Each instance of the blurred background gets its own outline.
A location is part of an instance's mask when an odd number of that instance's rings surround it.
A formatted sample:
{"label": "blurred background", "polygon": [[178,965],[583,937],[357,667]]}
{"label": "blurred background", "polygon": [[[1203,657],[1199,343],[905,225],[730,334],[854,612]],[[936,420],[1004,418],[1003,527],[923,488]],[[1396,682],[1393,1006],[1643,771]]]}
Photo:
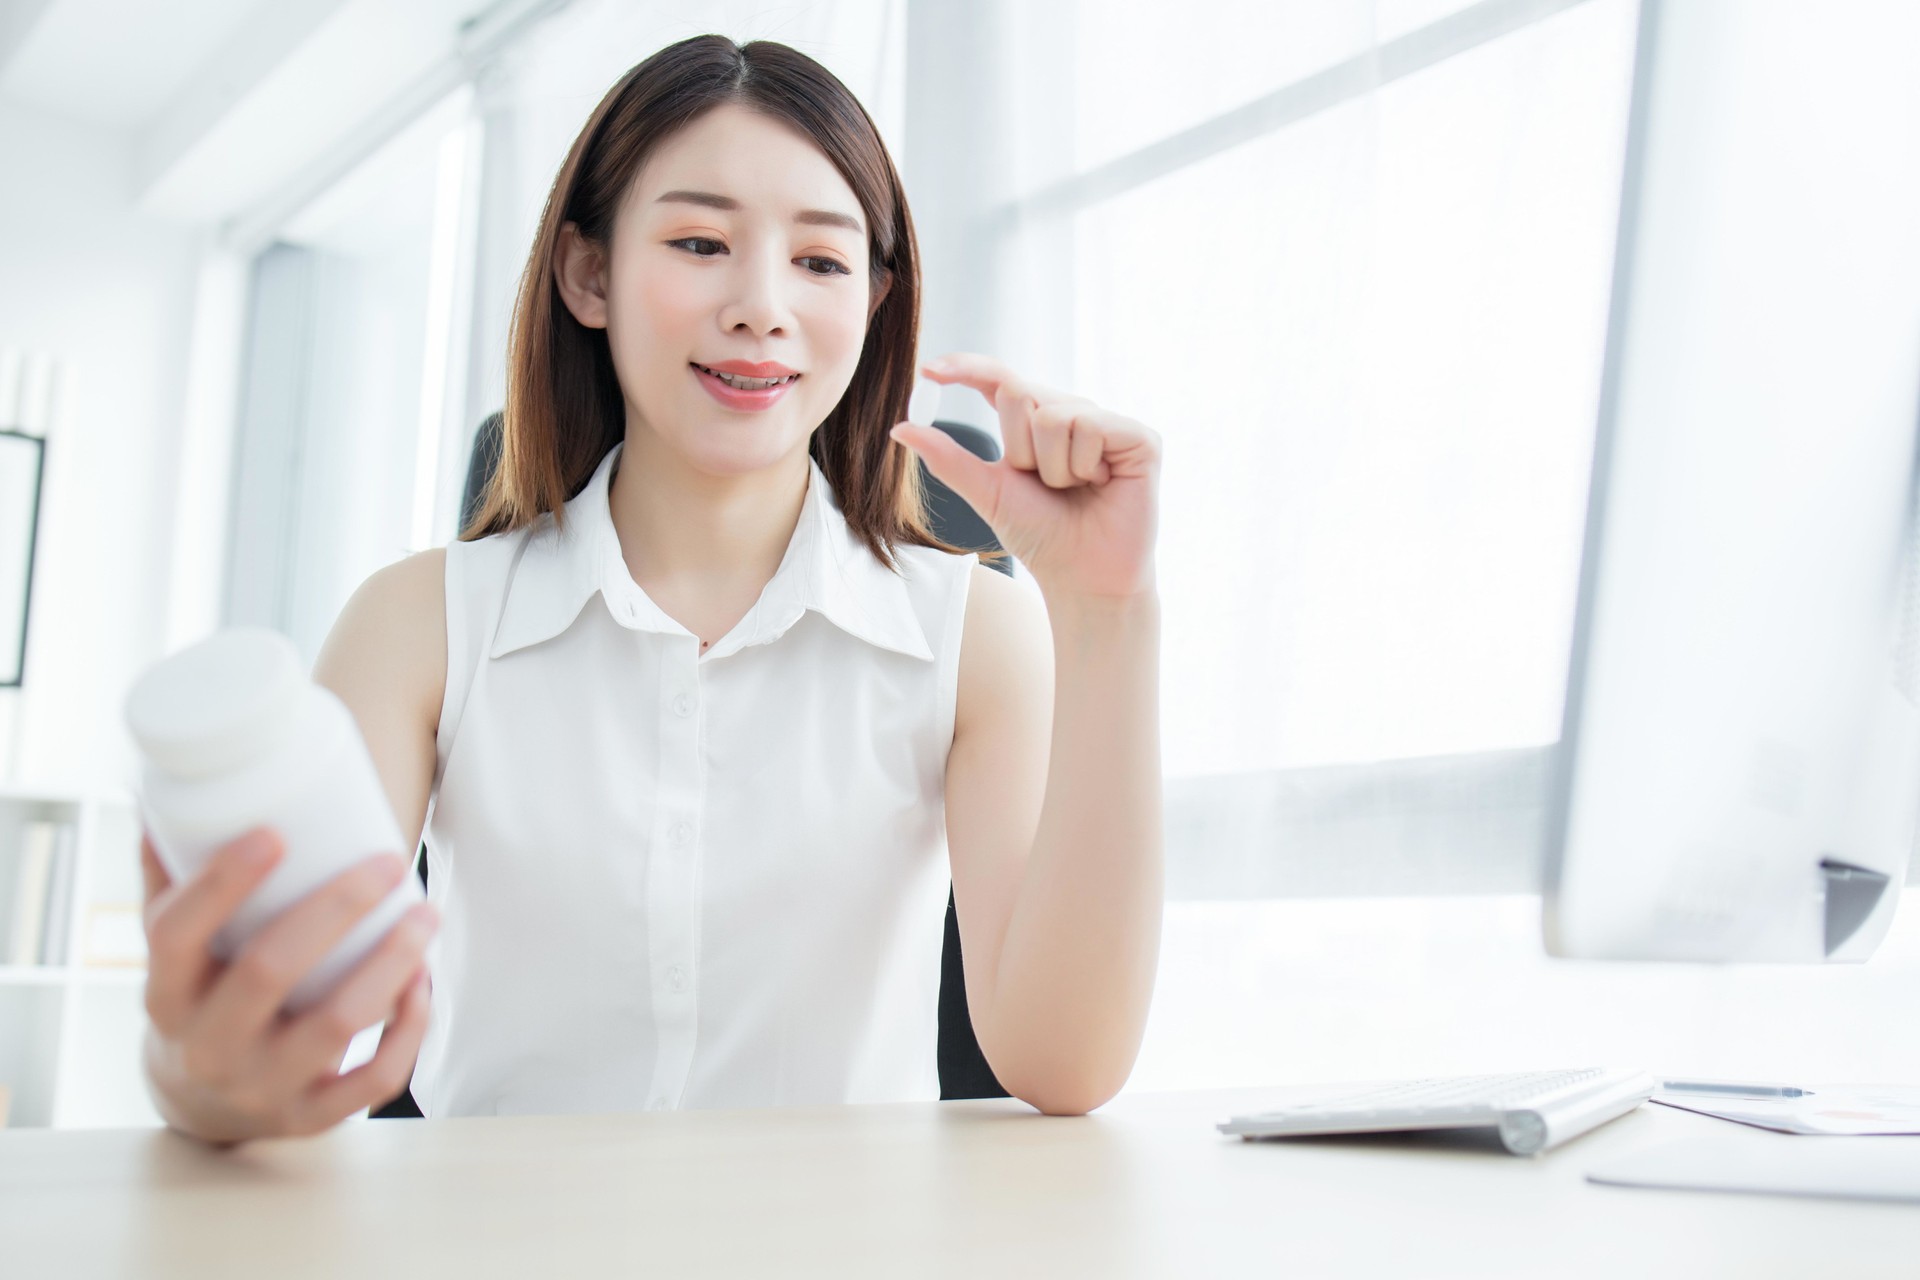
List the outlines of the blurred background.
{"label": "blurred background", "polygon": [[[1605,328],[1638,6],[1633,0],[620,0],[6,0],[0,14],[0,425],[45,441],[21,681],[0,689],[0,837],[63,822],[76,832],[63,942],[0,968],[0,1079],[16,1078],[14,1123],[150,1123],[136,1077],[140,932],[121,696],[142,666],[226,623],[266,624],[290,634],[310,662],[353,587],[384,563],[452,539],[473,431],[500,403],[510,299],[555,168],[589,111],[619,74],[668,42],[707,31],[790,43],[832,69],[867,106],[904,174],[926,259],[925,352],[976,349],[1154,426],[1166,441],[1160,562],[1169,899],[1161,984],[1134,1089],[1576,1064],[1630,1058],[1635,1028],[1695,1047],[1673,1070],[1754,1072],[1738,1033],[1804,984],[1891,978],[1661,969],[1657,1001],[1647,965],[1582,970],[1540,956],[1536,867],[1546,754],[1559,732]],[[942,416],[998,429],[983,400],[949,393]],[[1857,1066],[1917,1061],[1911,1034]],[[1887,949],[1911,973],[1916,949],[1900,935]]]}
{"label": "blurred background", "polygon": [[[1537,747],[1557,737],[1606,308],[1636,8],[1629,0],[1466,4],[1453,0],[1228,0],[1207,23],[1162,0],[1013,4],[846,0],[779,5],[536,0],[201,0],[161,7],[118,0],[12,3],[0,51],[0,336],[14,364],[53,366],[45,487],[25,687],[5,700],[5,775],[18,782],[112,784],[132,766],[117,701],[140,665],[227,622],[278,627],[312,659],[350,591],[382,564],[452,539],[473,431],[500,404],[511,298],[553,173],[587,114],[620,73],[667,42],[708,30],[788,42],[830,66],[866,104],[903,171],[928,258],[925,350],[978,349],[1153,425],[1164,437],[1165,745],[1170,777],[1207,778]],[[982,398],[951,392],[945,415],[998,428]]]}

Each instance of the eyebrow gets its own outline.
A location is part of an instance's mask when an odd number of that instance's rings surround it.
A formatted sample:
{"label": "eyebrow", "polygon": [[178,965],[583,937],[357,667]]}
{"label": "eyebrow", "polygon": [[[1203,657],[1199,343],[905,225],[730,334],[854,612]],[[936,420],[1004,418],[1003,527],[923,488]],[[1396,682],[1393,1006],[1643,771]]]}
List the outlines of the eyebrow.
{"label": "eyebrow", "polygon": [[[739,201],[731,197],[713,193],[684,190],[674,190],[659,196],[655,203],[668,202],[688,203],[728,211],[737,211],[742,207]],[[793,221],[806,225],[831,226],[841,227],[864,235],[864,227],[860,220],[845,213],[823,210],[803,210],[795,214]]]}

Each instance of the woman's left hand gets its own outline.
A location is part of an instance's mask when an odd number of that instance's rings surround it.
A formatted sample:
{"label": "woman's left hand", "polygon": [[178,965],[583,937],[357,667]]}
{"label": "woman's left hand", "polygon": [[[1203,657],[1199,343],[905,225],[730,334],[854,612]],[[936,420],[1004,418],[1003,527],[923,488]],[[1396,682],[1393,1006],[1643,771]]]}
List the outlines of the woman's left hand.
{"label": "woman's left hand", "polygon": [[925,364],[925,373],[937,383],[970,385],[993,402],[1001,420],[1004,455],[997,463],[980,459],[934,426],[908,423],[895,425],[891,436],[920,456],[932,474],[972,507],[1050,597],[1125,598],[1153,592],[1161,438],[1153,430],[1083,399],[1023,380],[991,357],[959,352]]}

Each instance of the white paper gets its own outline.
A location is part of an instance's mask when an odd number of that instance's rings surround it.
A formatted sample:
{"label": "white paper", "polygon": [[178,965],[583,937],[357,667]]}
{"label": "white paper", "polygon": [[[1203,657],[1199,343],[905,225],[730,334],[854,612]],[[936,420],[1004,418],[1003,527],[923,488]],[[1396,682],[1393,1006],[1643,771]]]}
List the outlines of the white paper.
{"label": "white paper", "polygon": [[1790,1141],[1757,1133],[1728,1130],[1716,1135],[1684,1139],[1613,1160],[1586,1175],[1591,1182],[1618,1186],[1769,1194],[1920,1203],[1920,1143],[1819,1137]]}
{"label": "white paper", "polygon": [[1661,1104],[1739,1123],[1791,1134],[1841,1136],[1920,1134],[1920,1087],[1893,1085],[1818,1086],[1799,1098],[1746,1098],[1687,1093],[1656,1093],[1652,1100]]}

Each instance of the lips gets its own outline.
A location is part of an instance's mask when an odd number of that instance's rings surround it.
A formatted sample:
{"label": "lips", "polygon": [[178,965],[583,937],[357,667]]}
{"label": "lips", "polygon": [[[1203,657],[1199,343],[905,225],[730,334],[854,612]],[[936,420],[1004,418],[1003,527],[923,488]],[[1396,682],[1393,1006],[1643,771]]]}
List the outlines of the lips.
{"label": "lips", "polygon": [[791,374],[772,380],[749,380],[745,387],[735,385],[730,379],[738,376],[689,362],[689,366],[702,388],[723,407],[739,411],[755,411],[767,409],[784,397],[800,375]]}
{"label": "lips", "polygon": [[751,365],[746,362],[728,362],[721,366],[709,366],[693,363],[693,367],[739,390],[759,390],[792,382],[801,375],[776,364]]}

